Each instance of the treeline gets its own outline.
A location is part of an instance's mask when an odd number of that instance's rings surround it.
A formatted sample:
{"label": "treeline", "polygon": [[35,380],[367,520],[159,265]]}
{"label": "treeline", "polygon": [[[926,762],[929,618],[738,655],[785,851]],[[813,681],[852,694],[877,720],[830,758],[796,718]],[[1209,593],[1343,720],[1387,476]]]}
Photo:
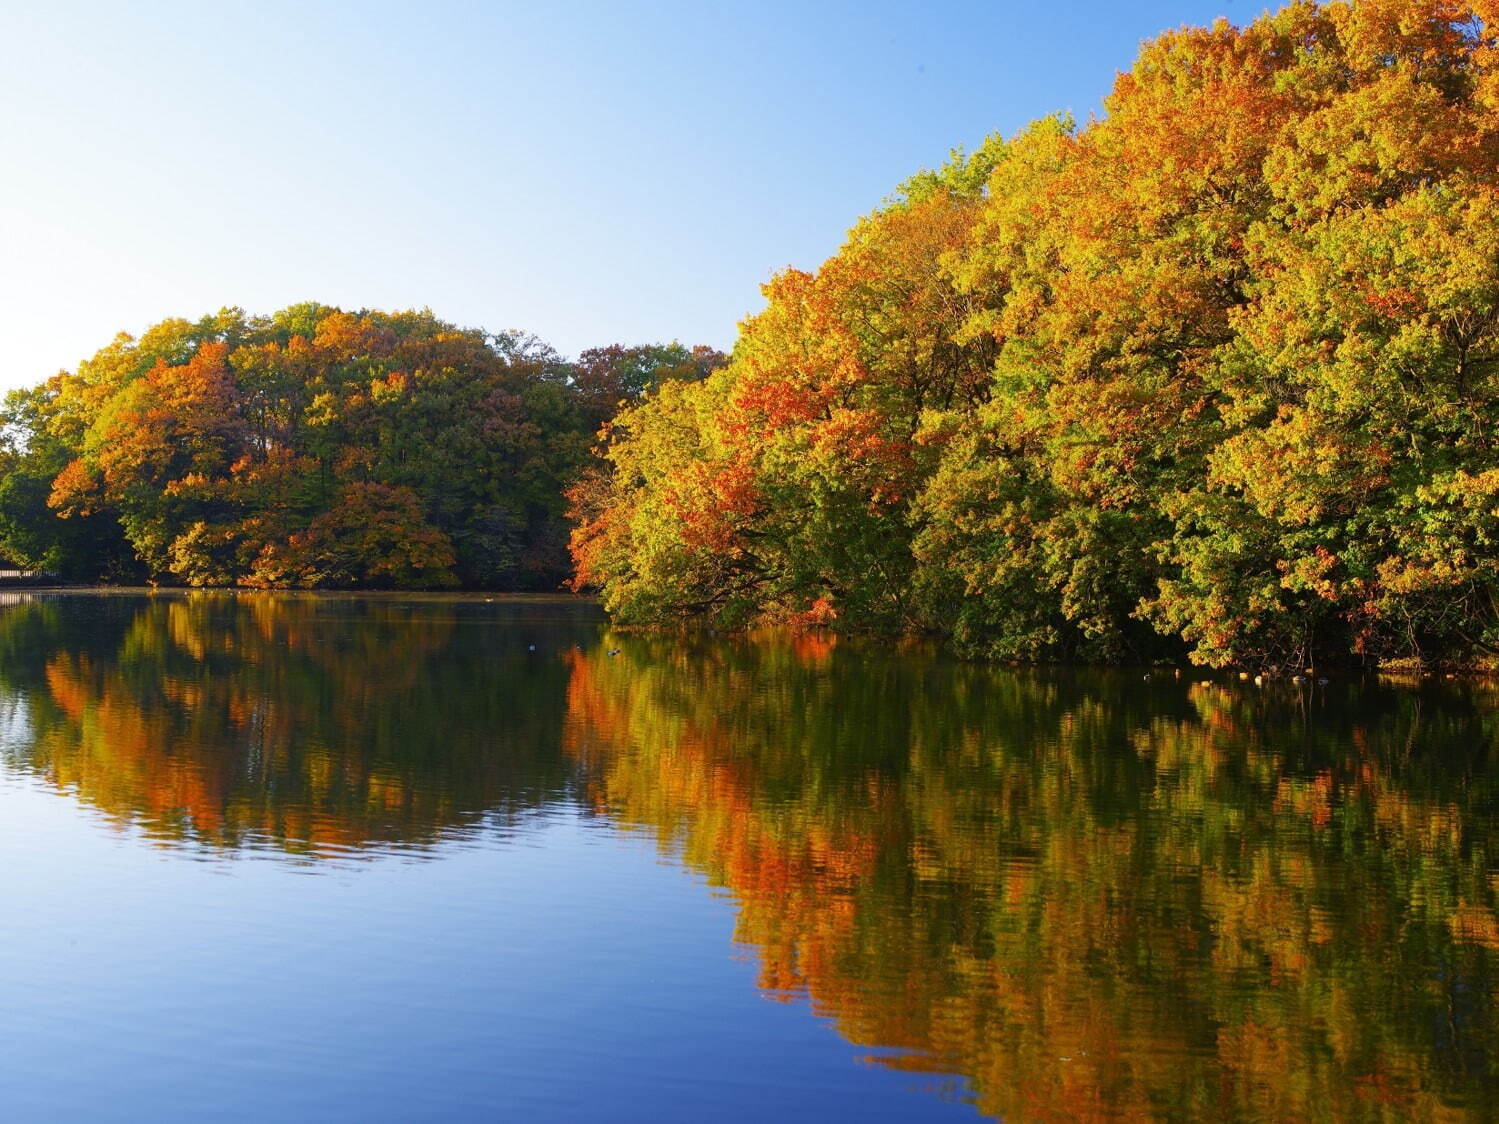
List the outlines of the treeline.
{"label": "treeline", "polygon": [[601,588],[607,607],[624,620],[657,621],[704,614],[728,625],[773,619],[945,634],[967,653],[1010,659],[1191,657],[1204,664],[1294,668],[1321,659],[1474,661],[1494,657],[1499,639],[1499,4],[1442,0],[1366,0],[1356,4],[1297,3],[1246,26],[1179,29],[1146,44],[1093,122],[1050,118],[907,181],[815,274],[789,269],[767,285],[768,308],[745,323],[730,366],[698,384],[668,383],[613,421],[607,467],[573,489],[577,582]]}
{"label": "treeline", "polygon": [[532,336],[455,328],[426,312],[347,312],[306,303],[261,319],[233,308],[199,321],[164,320],[137,339],[123,335],[77,368],[6,398],[0,460],[0,548],[23,564],[71,580],[156,581],[197,586],[554,589],[569,575],[564,489],[578,477],[598,428],[625,399],[637,398],[660,379],[700,379],[725,360],[717,351],[678,344],[596,348],[570,363]]}

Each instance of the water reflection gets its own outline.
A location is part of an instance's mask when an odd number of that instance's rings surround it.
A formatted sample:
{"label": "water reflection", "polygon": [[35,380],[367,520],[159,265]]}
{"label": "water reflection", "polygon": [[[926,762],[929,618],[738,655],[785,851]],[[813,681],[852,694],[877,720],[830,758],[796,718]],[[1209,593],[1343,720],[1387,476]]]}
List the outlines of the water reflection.
{"label": "water reflection", "polygon": [[1434,1114],[1449,1106],[1491,1111],[1495,1086],[1493,829],[1496,788],[1494,701],[1484,690],[1269,692],[1234,685],[1150,684],[1134,676],[999,673],[806,639],[794,643],[639,648],[623,663],[577,657],[569,689],[567,745],[585,767],[592,800],[612,816],[650,831],[738,899],[740,940],[760,959],[762,988],[780,995],[806,994],[854,1042],[876,1048],[888,1064],[966,1074],[983,1111],[1013,1118],[1240,1114],[1261,1117]]}
{"label": "water reflection", "polygon": [[808,1002],[883,1065],[963,1077],[978,1108],[994,1116],[1402,1116],[1495,1110],[1496,809],[1499,805],[1499,700],[1488,686],[1337,684],[1309,691],[1104,674],[1019,673],[954,665],[917,648],[890,651],[813,636],[729,640],[605,636],[588,611],[557,606],[196,594],[178,597],[33,599],[0,615],[0,680],[17,704],[6,760],[159,839],[221,849],[270,846],[308,856],[439,842],[577,801],[622,829],[651,833],[665,852],[734,896],[739,940],[768,996]]}
{"label": "water reflection", "polygon": [[314,856],[390,844],[423,845],[481,823],[504,824],[565,794],[569,774],[557,751],[568,671],[558,659],[539,658],[527,649],[543,636],[553,645],[597,635],[592,613],[541,601],[509,603],[502,628],[476,603],[194,593],[153,597],[38,597],[0,614],[0,682],[15,695],[27,721],[28,739],[8,747],[8,760],[156,839],[220,847],[267,847]]}

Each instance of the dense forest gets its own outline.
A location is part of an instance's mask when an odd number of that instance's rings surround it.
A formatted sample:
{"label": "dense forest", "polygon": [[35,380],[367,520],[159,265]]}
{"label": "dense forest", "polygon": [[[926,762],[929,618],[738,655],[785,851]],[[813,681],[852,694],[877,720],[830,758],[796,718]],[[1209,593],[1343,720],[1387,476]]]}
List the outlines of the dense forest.
{"label": "dense forest", "polygon": [[577,584],[597,588],[618,619],[645,622],[704,615],[726,626],[773,620],[946,635],[966,653],[1006,659],[1132,659],[1181,654],[1208,665],[1299,669],[1312,660],[1483,662],[1499,650],[1499,3],[1446,0],[1361,0],[1357,4],[1298,2],[1247,25],[1178,29],[1146,44],[1092,121],[1051,117],[906,181],[815,273],[788,268],[765,287],[769,307],[744,323],[731,364],[700,383],[665,383],[610,423],[604,458],[572,491]]}
{"label": "dense forest", "polygon": [[1178,29],[1146,44],[1092,121],[1050,117],[907,180],[815,273],[789,268],[765,285],[766,308],[743,323],[732,357],[680,344],[597,348],[569,362],[533,337],[459,329],[426,313],[347,312],[309,303],[258,319],[232,309],[196,322],[167,320],[6,401],[0,459],[0,550],[62,578],[260,586],[597,590],[620,622],[780,623],[943,635],[965,654],[1010,660],[1191,658],[1206,665],[1296,669],[1316,660],[1493,662],[1499,652],[1499,3],[1363,0],[1357,4],[1298,2],[1245,26]]}
{"label": "dense forest", "polygon": [[594,348],[570,363],[533,337],[458,329],[426,313],[349,312],[308,303],[255,319],[234,308],[198,321],[165,320],[136,339],[124,334],[77,368],[6,398],[0,462],[0,547],[25,565],[72,580],[146,580],[199,586],[556,589],[569,573],[564,492],[588,457],[593,435],[621,402],[641,396],[659,380],[699,379],[725,360],[719,352],[676,344]]}

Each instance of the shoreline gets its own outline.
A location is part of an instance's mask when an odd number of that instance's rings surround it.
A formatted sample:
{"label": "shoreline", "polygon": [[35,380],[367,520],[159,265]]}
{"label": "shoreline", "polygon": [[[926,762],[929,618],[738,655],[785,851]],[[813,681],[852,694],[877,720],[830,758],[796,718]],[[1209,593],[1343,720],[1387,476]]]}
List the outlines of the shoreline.
{"label": "shoreline", "polygon": [[[180,597],[203,595],[246,597],[270,596],[299,599],[562,604],[602,606],[599,595],[556,592],[457,590],[270,589],[227,586],[193,586],[32,583],[12,580],[0,582],[0,608],[7,602],[9,594]],[[1321,668],[1301,677],[1235,667],[1208,668],[1172,663],[1095,663],[1084,661],[1040,661],[1028,663],[961,656],[936,637],[926,640],[957,662],[1019,671],[1050,669],[1144,673],[1145,678],[1183,683],[1318,686],[1316,679],[1325,674]],[[1365,667],[1338,665],[1328,669],[1334,682],[1369,676],[1409,684],[1442,680],[1499,680],[1499,666],[1438,661],[1428,666],[1414,666],[1404,659]],[[702,632],[705,628],[686,621],[673,625],[623,625],[611,622],[613,631],[643,635]],[[858,643],[878,640],[874,634],[785,628],[785,633],[817,633],[846,642]],[[734,631],[706,630],[709,636],[743,638],[778,629],[761,627]]]}

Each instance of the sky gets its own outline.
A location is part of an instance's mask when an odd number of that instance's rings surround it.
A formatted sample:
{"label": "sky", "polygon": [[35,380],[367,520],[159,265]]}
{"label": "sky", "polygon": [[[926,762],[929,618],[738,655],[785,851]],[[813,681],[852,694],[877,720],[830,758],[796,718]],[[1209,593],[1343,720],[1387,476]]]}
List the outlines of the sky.
{"label": "sky", "polygon": [[463,326],[531,331],[569,357],[590,346],[666,341],[731,347],[738,321],[763,305],[758,286],[783,267],[814,268],[836,250],[847,228],[914,172],[943,163],[949,152],[1059,110],[1087,119],[1145,39],[1173,26],[1253,19],[1264,7],[1244,0],[907,2],[483,3],[0,3],[0,388],[33,384],[80,361],[122,332],[236,305],[258,314],[310,299],[347,308],[424,308]]}

